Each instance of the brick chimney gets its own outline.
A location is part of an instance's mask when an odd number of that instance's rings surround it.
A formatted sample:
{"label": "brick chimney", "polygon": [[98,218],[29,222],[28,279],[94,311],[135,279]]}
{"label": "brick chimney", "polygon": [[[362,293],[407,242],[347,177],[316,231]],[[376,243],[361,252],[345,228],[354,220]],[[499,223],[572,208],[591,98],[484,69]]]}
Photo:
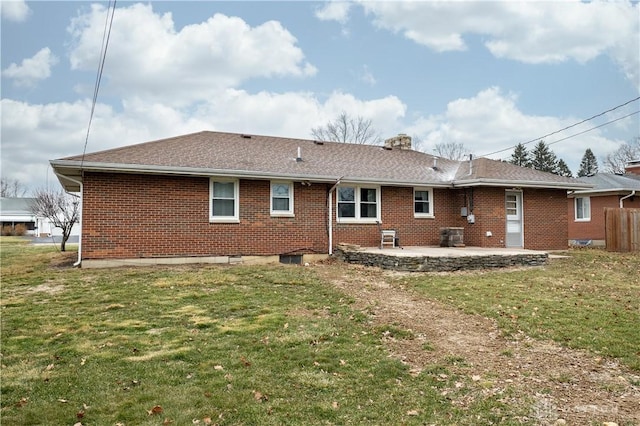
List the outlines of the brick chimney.
{"label": "brick chimney", "polygon": [[404,150],[412,150],[412,140],[410,136],[401,133],[394,137],[385,140],[384,145],[385,149],[389,149],[398,148]]}

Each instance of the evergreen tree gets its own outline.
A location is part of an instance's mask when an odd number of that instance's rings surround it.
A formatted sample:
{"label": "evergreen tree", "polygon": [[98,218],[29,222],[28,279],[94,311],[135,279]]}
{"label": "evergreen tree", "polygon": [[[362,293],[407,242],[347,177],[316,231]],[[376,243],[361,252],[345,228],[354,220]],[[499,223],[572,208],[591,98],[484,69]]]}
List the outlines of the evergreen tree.
{"label": "evergreen tree", "polygon": [[598,163],[596,157],[589,147],[585,152],[583,156],[581,161],[580,168],[577,175],[579,177],[590,176],[595,175],[598,171]]}
{"label": "evergreen tree", "polygon": [[571,170],[569,168],[563,159],[559,159],[556,165],[556,169],[555,173],[561,176],[568,177],[573,177]]}
{"label": "evergreen tree", "polygon": [[524,167],[531,167],[531,161],[529,157],[529,153],[526,148],[521,142],[515,148],[510,158],[509,163]]}
{"label": "evergreen tree", "polygon": [[533,159],[532,157],[531,163],[532,167],[537,170],[548,172],[555,173],[557,169],[557,159],[555,154],[548,147],[545,142],[541,140],[541,141],[537,143],[532,153]]}

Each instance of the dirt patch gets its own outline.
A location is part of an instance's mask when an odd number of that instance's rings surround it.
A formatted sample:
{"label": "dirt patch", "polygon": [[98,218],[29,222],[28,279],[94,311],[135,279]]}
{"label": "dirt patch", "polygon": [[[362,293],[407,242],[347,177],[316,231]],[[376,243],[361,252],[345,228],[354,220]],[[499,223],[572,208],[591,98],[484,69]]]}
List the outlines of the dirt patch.
{"label": "dirt patch", "polygon": [[55,269],[63,269],[72,267],[77,260],[78,254],[75,252],[60,252],[53,258],[51,260],[49,267]]}
{"label": "dirt patch", "polygon": [[63,291],[65,288],[64,286],[59,284],[44,283],[33,287],[29,288],[28,293],[46,293],[52,295]]}
{"label": "dirt patch", "polygon": [[[329,262],[315,266],[316,271],[335,286],[356,300],[356,307],[370,313],[373,323],[378,326],[392,324],[412,331],[413,339],[400,339],[384,336],[383,340],[393,355],[409,365],[413,375],[431,367],[444,365],[450,373],[467,379],[451,383],[450,389],[444,390],[456,405],[463,406],[470,404],[477,398],[496,395],[509,404],[518,407],[532,407],[522,422],[544,425],[566,424],[573,425],[600,424],[613,421],[621,425],[640,425],[640,377],[614,361],[604,359],[583,351],[564,348],[553,342],[536,340],[522,334],[505,338],[500,332],[495,321],[484,317],[469,315],[435,301],[429,300],[399,285],[391,284],[390,273],[378,269],[340,263]],[[447,381],[447,375],[443,374],[442,380]]]}

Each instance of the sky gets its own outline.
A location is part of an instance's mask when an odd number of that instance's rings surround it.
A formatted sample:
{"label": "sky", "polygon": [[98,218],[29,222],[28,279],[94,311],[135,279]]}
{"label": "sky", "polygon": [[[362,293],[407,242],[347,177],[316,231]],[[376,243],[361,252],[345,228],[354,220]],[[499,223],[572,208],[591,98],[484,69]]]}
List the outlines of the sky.
{"label": "sky", "polygon": [[541,137],[576,175],[586,148],[591,149],[601,164],[604,156],[640,136],[639,100],[640,86],[640,4],[626,1],[379,1],[323,2],[301,1],[197,1],[117,2],[93,116],[89,124],[110,2],[1,0],[1,175],[8,179],[17,179],[31,190],[59,187],[48,160],[87,153],[205,130],[312,139],[311,129],[328,123],[341,113],[370,120],[382,139],[405,133],[413,137],[415,148],[431,154],[439,143],[461,143],[473,155],[508,160],[516,144],[527,142],[530,152]]}

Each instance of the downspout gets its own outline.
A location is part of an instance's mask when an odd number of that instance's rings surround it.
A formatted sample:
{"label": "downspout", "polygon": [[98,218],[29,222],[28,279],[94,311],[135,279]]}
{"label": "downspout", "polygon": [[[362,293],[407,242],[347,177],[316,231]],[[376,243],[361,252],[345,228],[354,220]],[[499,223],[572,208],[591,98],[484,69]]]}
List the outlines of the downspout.
{"label": "downspout", "polygon": [[80,196],[66,192],[71,195],[79,198],[80,202],[79,208],[80,212],[78,224],[79,224],[80,230],[78,246],[78,257],[77,261],[72,265],[75,267],[79,267],[81,264],[82,244],[82,240],[83,228],[82,224],[83,192],[83,184],[82,182],[60,174],[54,170],[54,173],[61,179],[65,179],[74,183],[78,184],[80,189]]}
{"label": "downspout", "polygon": [[620,197],[619,204],[620,208],[623,208],[623,201],[626,199],[634,196],[636,192],[636,190],[632,190],[632,192],[628,195],[621,198]]}
{"label": "downspout", "polygon": [[330,189],[328,193],[328,239],[329,245],[328,250],[328,254],[331,255],[333,254],[333,229],[332,225],[333,209],[332,194],[335,190],[341,181],[342,177],[340,177],[336,182]]}

